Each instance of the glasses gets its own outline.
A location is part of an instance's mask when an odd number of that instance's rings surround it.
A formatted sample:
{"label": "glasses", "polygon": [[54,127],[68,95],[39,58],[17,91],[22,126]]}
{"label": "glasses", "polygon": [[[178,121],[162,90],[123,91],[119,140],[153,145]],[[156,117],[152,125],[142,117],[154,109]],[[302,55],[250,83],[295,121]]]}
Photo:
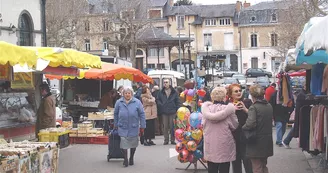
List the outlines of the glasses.
{"label": "glasses", "polygon": [[236,90],[233,92],[237,93],[240,92],[241,94],[242,90]]}

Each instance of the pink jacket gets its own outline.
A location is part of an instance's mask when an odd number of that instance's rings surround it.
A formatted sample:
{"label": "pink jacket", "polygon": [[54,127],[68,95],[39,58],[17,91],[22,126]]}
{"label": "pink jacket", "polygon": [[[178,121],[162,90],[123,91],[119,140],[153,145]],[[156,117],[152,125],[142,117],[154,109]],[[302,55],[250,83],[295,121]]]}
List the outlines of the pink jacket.
{"label": "pink jacket", "polygon": [[221,163],[234,161],[236,158],[236,145],[232,133],[238,126],[238,121],[237,117],[235,113],[235,107],[230,102],[228,105],[214,104],[211,102],[204,102],[201,109],[203,116],[202,122],[204,131],[204,156],[205,160],[216,163]]}

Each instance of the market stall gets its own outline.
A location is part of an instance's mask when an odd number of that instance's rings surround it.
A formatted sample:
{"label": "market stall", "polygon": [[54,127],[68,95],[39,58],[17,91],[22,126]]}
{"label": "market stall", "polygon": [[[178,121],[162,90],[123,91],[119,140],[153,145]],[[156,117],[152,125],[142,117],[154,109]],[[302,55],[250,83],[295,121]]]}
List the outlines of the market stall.
{"label": "market stall", "polygon": [[[80,54],[74,54],[70,52],[57,52],[53,51],[52,53],[42,54],[41,47],[39,51],[29,47],[23,47],[0,41],[0,121],[0,133],[5,139],[9,139],[13,138],[17,140],[34,138],[35,120],[36,120],[35,113],[38,107],[41,96],[36,86],[39,86],[42,82],[42,74],[46,73],[55,74],[77,75],[78,71],[77,67],[82,68],[89,66],[96,68],[100,67],[101,63],[100,58],[92,55],[84,56],[84,59],[75,58],[75,56],[80,56]],[[61,66],[61,62],[65,67]],[[65,63],[67,60],[69,64]]]}

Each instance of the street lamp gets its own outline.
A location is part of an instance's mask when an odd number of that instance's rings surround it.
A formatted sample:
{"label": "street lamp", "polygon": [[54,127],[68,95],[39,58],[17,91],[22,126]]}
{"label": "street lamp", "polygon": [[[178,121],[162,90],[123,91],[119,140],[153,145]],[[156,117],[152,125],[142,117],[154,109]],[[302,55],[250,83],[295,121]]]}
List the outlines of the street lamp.
{"label": "street lamp", "polygon": [[207,61],[206,59],[207,63],[207,73],[209,73],[209,59],[208,55],[209,43],[207,43],[206,48],[207,53],[206,57]]}

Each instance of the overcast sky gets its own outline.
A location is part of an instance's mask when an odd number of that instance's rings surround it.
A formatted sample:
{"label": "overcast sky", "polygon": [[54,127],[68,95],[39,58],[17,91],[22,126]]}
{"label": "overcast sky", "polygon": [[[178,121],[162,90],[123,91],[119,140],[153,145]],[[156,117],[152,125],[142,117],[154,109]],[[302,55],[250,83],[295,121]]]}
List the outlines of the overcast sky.
{"label": "overcast sky", "polygon": [[[203,4],[225,4],[236,3],[237,0],[192,0],[193,3],[196,4],[194,3],[200,4],[198,3]],[[272,1],[270,0],[248,0],[245,2],[250,2],[251,4],[252,5],[260,2],[267,1]],[[243,2],[246,0],[240,0]]]}

